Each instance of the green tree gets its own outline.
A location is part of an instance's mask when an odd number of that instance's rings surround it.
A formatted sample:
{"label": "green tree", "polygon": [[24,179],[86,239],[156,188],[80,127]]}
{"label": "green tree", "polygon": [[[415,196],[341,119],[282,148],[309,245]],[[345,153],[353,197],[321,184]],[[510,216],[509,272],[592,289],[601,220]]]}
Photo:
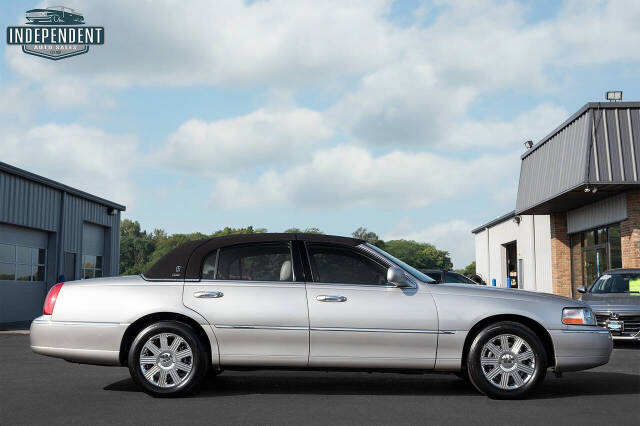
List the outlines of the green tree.
{"label": "green tree", "polygon": [[315,227],[307,227],[306,229],[302,230],[296,227],[292,227],[285,230],[284,233],[298,233],[319,234],[324,234],[321,230]]}
{"label": "green tree", "polygon": [[468,277],[476,274],[476,261],[474,261],[467,265],[464,270],[463,275],[468,276]]}
{"label": "green tree", "polygon": [[121,275],[138,274],[144,272],[145,267],[156,247],[157,240],[156,235],[167,235],[161,230],[154,230],[153,234],[149,235],[146,231],[142,231],[138,221],[132,221],[128,219],[124,219],[121,223],[120,250],[120,264],[119,271]]}
{"label": "green tree", "polygon": [[384,245],[385,250],[394,256],[414,267],[419,268],[449,269],[453,266],[448,252],[443,250],[439,250],[431,244],[427,243],[421,243],[410,240],[401,240],[396,240],[386,241]]}
{"label": "green tree", "polygon": [[186,234],[174,234],[158,241],[156,246],[147,263],[144,270],[148,269],[152,265],[169,252],[179,246],[189,241],[193,241],[208,238],[208,235],[197,232],[196,233]]}
{"label": "green tree", "polygon": [[249,226],[244,228],[236,228],[226,227],[220,230],[214,232],[210,237],[224,236],[226,235],[241,234],[267,233],[267,228],[254,228],[253,226]]}
{"label": "green tree", "polygon": [[363,240],[371,244],[376,245],[380,241],[381,241],[377,234],[373,232],[369,231],[365,227],[360,227],[352,233],[352,237]]}

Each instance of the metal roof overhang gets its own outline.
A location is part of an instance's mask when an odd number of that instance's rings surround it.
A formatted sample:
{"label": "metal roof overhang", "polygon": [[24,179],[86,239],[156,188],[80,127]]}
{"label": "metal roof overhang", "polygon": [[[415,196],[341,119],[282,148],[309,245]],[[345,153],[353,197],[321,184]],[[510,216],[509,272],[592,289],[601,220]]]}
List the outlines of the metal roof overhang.
{"label": "metal roof overhang", "polygon": [[[516,207],[516,214],[547,214],[568,211],[640,186],[640,102],[620,102],[618,103],[588,103],[552,132],[521,156],[522,160]],[[591,189],[597,188],[596,192],[584,192],[587,187]]]}
{"label": "metal roof overhang", "polygon": [[543,215],[566,212],[613,196],[622,192],[636,188],[640,188],[639,184],[611,184],[597,185],[598,189],[596,193],[591,192],[585,192],[586,187],[593,188],[593,185],[581,184],[573,188],[539,203],[532,207],[518,212],[519,215]]}

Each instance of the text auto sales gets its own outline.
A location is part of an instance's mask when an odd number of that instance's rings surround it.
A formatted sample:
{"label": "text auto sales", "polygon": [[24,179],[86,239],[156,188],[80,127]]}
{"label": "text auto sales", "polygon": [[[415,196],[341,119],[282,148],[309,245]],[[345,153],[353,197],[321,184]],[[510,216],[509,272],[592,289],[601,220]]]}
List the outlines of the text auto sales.
{"label": "text auto sales", "polygon": [[104,44],[104,27],[75,27],[63,26],[29,27],[19,26],[17,27],[7,27],[7,44],[12,45],[39,44],[80,44],[85,45]]}

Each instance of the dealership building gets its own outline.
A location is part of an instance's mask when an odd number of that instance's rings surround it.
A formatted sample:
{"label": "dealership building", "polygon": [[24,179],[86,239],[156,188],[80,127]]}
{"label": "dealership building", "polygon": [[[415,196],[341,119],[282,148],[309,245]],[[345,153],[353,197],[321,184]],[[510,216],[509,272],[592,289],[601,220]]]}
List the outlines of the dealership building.
{"label": "dealership building", "polygon": [[614,102],[610,103],[588,103],[535,145],[530,146],[521,158],[521,166],[516,205],[513,211],[474,229],[477,273],[490,285],[494,279],[497,286],[508,286],[551,293],[569,297],[578,297],[577,287],[592,283],[599,274],[610,268],[640,268],[640,102]]}
{"label": "dealership building", "polygon": [[1,162],[0,163],[0,329],[25,325],[41,313],[44,299],[49,288],[59,281],[119,275],[120,214],[126,207]]}

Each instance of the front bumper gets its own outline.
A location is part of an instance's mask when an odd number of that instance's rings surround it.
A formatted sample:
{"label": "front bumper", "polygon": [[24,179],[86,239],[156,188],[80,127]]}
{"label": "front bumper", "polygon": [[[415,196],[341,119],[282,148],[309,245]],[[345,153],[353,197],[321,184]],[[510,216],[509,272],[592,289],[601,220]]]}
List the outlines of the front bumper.
{"label": "front bumper", "polygon": [[615,341],[640,341],[640,332],[639,332],[634,335],[620,334],[612,334],[612,339]]}
{"label": "front bumper", "polygon": [[612,337],[608,330],[598,327],[575,326],[564,329],[550,331],[554,346],[555,352],[555,371],[560,372],[585,370],[608,363],[613,348]]}
{"label": "front bumper", "polygon": [[44,315],[33,320],[30,330],[30,341],[31,349],[36,353],[48,356],[62,358],[69,361],[81,363],[105,365],[120,365],[119,356],[120,342],[128,324],[95,322],[84,322],[52,321],[50,315]]}
{"label": "front bumper", "polygon": [[[618,321],[624,323],[624,328],[621,330],[610,330],[614,341],[640,341],[640,310],[634,309],[630,309],[624,306],[612,306],[612,307],[605,309],[592,308],[596,316],[598,326],[608,329],[608,321]],[[612,318],[613,314],[616,317]]]}

